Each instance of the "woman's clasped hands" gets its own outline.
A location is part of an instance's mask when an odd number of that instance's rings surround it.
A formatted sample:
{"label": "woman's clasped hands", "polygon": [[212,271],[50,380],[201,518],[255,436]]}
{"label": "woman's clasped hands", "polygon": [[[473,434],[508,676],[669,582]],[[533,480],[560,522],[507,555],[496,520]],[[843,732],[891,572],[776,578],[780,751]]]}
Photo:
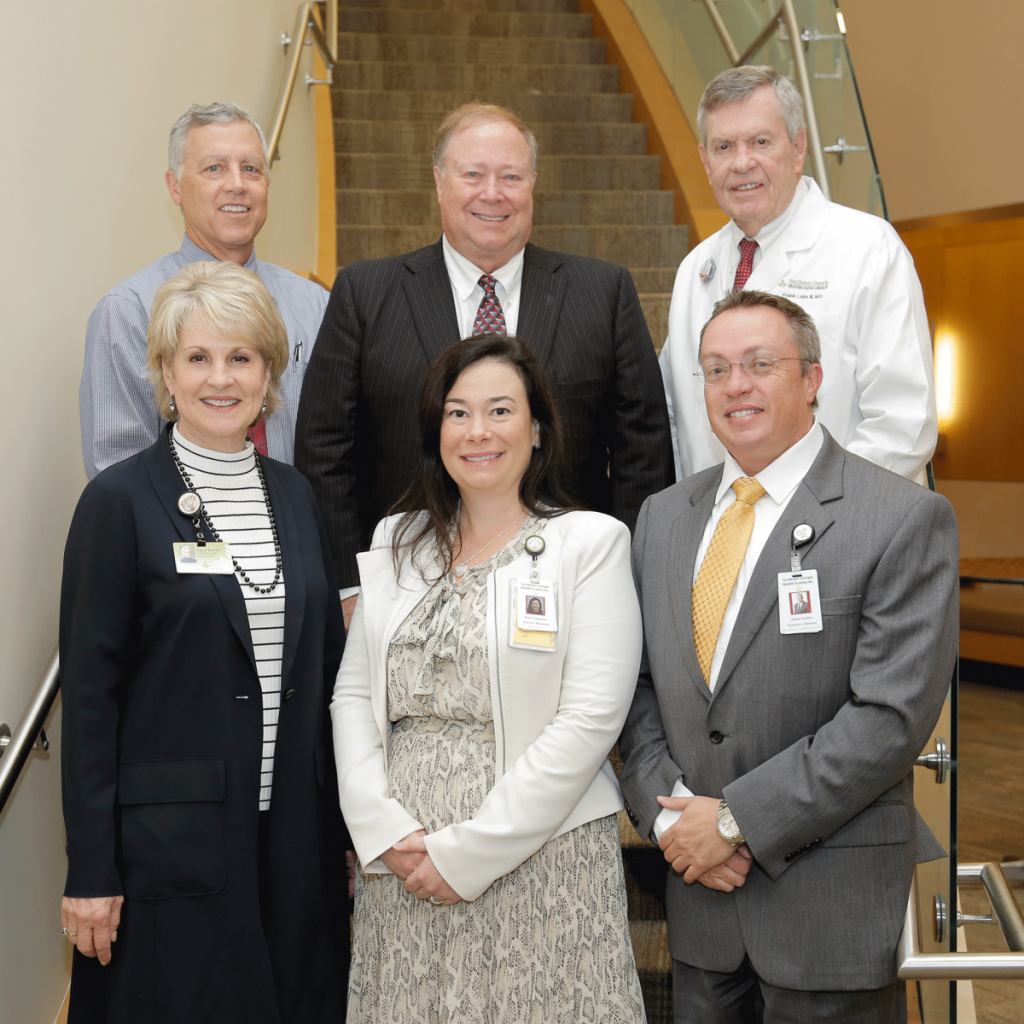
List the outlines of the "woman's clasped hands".
{"label": "woman's clasped hands", "polygon": [[406,891],[421,900],[429,899],[434,906],[449,906],[462,901],[461,896],[447,883],[434,866],[425,846],[426,831],[418,830],[402,839],[381,856],[381,861],[398,877],[404,880]]}

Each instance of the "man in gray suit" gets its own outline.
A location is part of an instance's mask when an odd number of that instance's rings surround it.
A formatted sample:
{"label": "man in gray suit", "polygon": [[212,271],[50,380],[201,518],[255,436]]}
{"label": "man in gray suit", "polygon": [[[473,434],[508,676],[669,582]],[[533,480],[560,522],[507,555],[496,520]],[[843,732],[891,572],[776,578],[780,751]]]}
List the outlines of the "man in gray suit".
{"label": "man in gray suit", "polygon": [[[822,374],[818,336],[810,316],[784,297],[739,290],[720,301],[701,335],[699,371],[711,427],[728,452],[725,461],[650,498],[641,509],[634,540],[634,572],[644,614],[645,654],[634,702],[620,742],[627,812],[641,835],[656,837],[672,868],[667,887],[669,942],[674,964],[675,1021],[705,1024],[796,1021],[888,1022],[906,1020],[905,992],[896,978],[895,951],[915,864],[944,854],[914,809],[912,767],[938,716],[952,674],[958,634],[956,521],[946,499],[842,450],[814,418]],[[797,591],[809,595],[811,621],[792,612],[787,598]]]}

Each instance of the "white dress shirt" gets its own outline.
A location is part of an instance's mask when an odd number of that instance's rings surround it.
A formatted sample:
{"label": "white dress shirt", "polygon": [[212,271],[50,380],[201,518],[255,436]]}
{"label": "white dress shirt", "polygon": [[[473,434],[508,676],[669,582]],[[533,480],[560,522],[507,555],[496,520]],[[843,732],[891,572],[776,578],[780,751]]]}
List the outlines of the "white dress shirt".
{"label": "white dress shirt", "polygon": [[[754,477],[766,492],[755,504],[755,520],[750,539],[726,608],[710,671],[709,688],[714,691],[721,666],[752,574],[767,540],[776,526],[797,488],[811,467],[823,443],[823,432],[816,420],[808,433]],[[731,484],[747,475],[727,452],[715,502],[696,556],[693,577],[695,581],[718,524],[725,512],[737,499]],[[663,809],[655,819],[654,832],[656,837],[677,820],[682,812]],[[675,784],[671,797],[686,797],[694,795],[679,779]],[[788,571],[788,564],[780,567],[779,571]]]}
{"label": "white dress shirt", "polygon": [[[472,336],[475,320],[484,292],[478,281],[484,272],[450,245],[445,235],[442,244],[445,265],[451,284],[461,339]],[[495,292],[503,311],[507,334],[514,335],[517,327],[520,302],[524,250],[520,250],[503,266],[491,274],[496,280]]]}
{"label": "white dress shirt", "polygon": [[783,235],[799,209],[807,192],[802,181],[798,185],[793,198],[783,213],[773,221],[763,226],[755,236],[747,236],[731,218],[726,227],[732,240],[729,262],[726,268],[725,278],[731,288],[741,256],[740,243],[744,238],[750,238],[758,244],[752,263],[752,269],[757,267],[764,255]]}

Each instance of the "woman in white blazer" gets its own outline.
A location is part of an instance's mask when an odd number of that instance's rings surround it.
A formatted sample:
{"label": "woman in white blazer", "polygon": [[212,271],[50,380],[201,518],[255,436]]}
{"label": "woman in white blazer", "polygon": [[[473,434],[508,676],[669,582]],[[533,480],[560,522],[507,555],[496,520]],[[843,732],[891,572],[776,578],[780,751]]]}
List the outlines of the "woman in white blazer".
{"label": "woman in white blazer", "polygon": [[631,574],[629,530],[608,516],[577,510],[563,491],[561,432],[543,370],[524,344],[500,334],[467,339],[450,348],[430,370],[420,399],[421,471],[393,515],[378,525],[370,551],[359,555],[361,589],[332,703],[341,802],[360,862],[348,1021],[442,1020],[636,1022],[645,1018],[629,939],[616,814],[623,804],[607,755],[620,733],[633,694],[641,653],[641,622]]}

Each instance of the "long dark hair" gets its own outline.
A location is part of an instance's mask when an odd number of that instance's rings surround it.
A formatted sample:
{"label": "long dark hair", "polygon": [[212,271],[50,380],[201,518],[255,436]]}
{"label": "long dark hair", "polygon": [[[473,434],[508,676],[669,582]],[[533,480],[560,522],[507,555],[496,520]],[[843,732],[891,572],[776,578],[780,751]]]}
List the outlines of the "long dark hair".
{"label": "long dark hair", "polygon": [[442,570],[439,578],[450,571],[460,500],[459,489],[445,468],[441,457],[440,441],[445,402],[461,373],[482,360],[496,360],[514,367],[524,384],[532,417],[539,426],[540,449],[534,449],[518,490],[521,503],[533,514],[547,519],[579,508],[564,487],[567,474],[561,422],[553,400],[547,374],[524,343],[503,333],[470,337],[451,346],[434,363],[423,382],[418,409],[420,444],[419,469],[409,487],[390,511],[402,514],[392,539],[392,553],[397,574],[407,553],[411,557],[433,540],[441,556]]}

